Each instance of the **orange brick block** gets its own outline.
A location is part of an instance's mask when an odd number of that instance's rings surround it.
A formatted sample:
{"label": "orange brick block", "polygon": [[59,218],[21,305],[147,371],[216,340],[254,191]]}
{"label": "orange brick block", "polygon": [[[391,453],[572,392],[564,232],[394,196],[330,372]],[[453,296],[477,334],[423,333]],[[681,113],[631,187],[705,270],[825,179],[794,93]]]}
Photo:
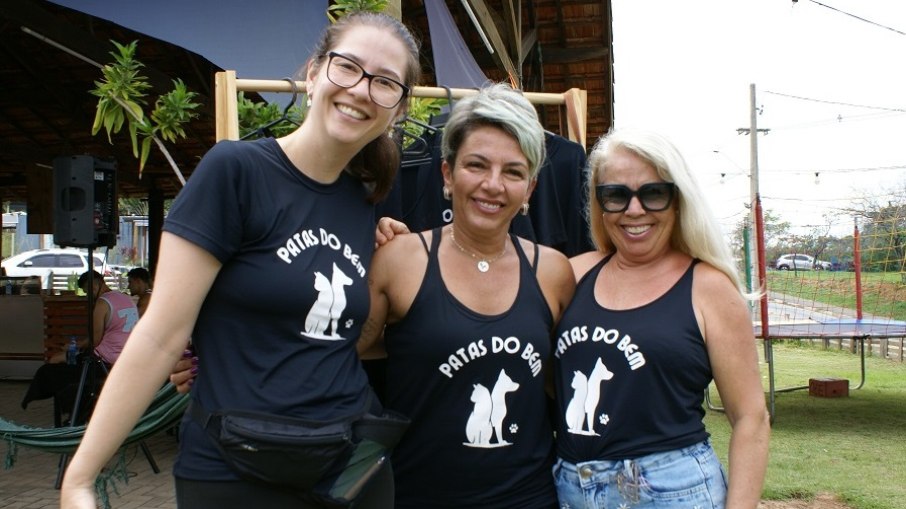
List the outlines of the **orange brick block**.
{"label": "orange brick block", "polygon": [[849,393],[849,380],[845,379],[831,378],[813,378],[809,380],[809,395],[817,397],[848,397]]}

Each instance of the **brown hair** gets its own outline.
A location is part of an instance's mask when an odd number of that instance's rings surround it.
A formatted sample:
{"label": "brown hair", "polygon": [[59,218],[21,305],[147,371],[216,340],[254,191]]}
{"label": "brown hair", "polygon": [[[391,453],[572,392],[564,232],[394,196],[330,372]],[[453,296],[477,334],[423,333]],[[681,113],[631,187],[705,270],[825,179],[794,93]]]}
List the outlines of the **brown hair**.
{"label": "brown hair", "polygon": [[[325,29],[313,52],[312,65],[315,70],[319,69],[326,56],[347,31],[359,26],[369,26],[384,30],[393,34],[401,41],[408,51],[408,60],[404,77],[404,84],[412,88],[421,76],[421,68],[419,58],[419,45],[409,30],[398,20],[386,14],[364,11],[359,11],[345,15]],[[351,159],[347,169],[351,174],[371,187],[370,202],[377,202],[384,198],[389,192],[399,166],[401,158],[400,148],[396,140],[388,136],[381,135],[367,144],[364,148]],[[404,96],[403,101],[409,100]]]}

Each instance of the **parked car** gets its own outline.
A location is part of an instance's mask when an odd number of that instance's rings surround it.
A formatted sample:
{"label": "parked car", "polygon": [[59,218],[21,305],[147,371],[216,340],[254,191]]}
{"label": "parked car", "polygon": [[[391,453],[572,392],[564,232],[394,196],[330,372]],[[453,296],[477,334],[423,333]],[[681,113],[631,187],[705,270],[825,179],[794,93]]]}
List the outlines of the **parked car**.
{"label": "parked car", "polygon": [[[42,277],[42,288],[48,289],[52,287],[51,274],[60,275],[81,274],[88,270],[88,256],[87,251],[69,248],[50,248],[46,249],[37,249],[23,252],[4,259],[0,264],[3,273],[8,276],[19,277],[38,276]],[[95,254],[93,267],[105,276],[114,275],[108,269],[103,258]]]}
{"label": "parked car", "polygon": [[779,270],[831,270],[832,264],[829,262],[821,260],[815,260],[812,256],[803,254],[785,254],[778,257],[775,263],[775,268]]}

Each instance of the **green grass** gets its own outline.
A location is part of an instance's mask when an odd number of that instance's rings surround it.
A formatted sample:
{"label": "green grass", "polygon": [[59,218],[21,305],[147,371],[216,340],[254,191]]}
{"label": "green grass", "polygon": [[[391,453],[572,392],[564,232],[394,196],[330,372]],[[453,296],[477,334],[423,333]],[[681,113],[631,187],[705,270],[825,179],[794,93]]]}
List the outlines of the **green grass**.
{"label": "green grass", "polygon": [[[770,291],[794,296],[798,296],[835,306],[856,309],[855,272],[803,271],[772,271],[767,272],[767,286]],[[900,320],[906,320],[906,285],[898,272],[885,272],[881,273],[865,273],[861,274],[863,313],[888,317]]]}
{"label": "green grass", "polygon": [[[906,509],[906,364],[877,358],[866,358],[866,385],[843,398],[822,398],[809,396],[807,389],[776,394],[769,463],[763,495],[764,499],[779,500],[797,498],[811,499],[816,493],[833,493],[842,501],[857,509]],[[817,347],[776,342],[774,350],[776,384],[777,388],[807,385],[809,378],[831,377],[848,379],[853,386],[859,382],[859,357],[846,351],[824,351]],[[705,421],[717,452],[726,466],[730,427],[723,413],[708,410]],[[764,387],[768,388],[767,367],[762,365]],[[711,394],[718,406],[717,392],[712,385]]]}

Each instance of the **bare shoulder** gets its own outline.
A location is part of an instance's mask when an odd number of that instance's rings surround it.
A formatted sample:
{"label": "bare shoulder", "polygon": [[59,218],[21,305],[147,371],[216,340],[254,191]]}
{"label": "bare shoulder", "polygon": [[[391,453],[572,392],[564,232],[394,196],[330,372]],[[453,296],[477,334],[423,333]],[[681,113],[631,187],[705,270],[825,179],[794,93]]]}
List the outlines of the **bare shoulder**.
{"label": "bare shoulder", "polygon": [[558,250],[538,244],[539,254],[537,272],[540,278],[559,284],[563,284],[574,285],[574,279],[572,275],[572,270],[568,258]]}
{"label": "bare shoulder", "polygon": [[[419,235],[415,233],[407,233],[405,234],[397,234],[394,239],[378,248],[374,255],[373,264],[391,265],[398,264],[404,264],[411,260],[413,256],[426,256],[426,250]],[[431,232],[423,232],[426,241],[430,246]]]}
{"label": "bare shoulder", "polygon": [[[372,283],[383,282],[409,274],[414,268],[427,263],[427,251],[418,234],[411,233],[397,235],[390,241],[378,248],[373,257],[370,271]],[[430,245],[431,239],[430,232],[424,232],[426,244]]]}
{"label": "bare shoulder", "polygon": [[696,265],[694,270],[693,289],[694,293],[705,294],[702,296],[711,297],[717,299],[722,299],[731,293],[742,299],[738,289],[729,276],[706,262],[701,262]]}
{"label": "bare shoulder", "polygon": [[723,339],[731,341],[752,339],[753,335],[751,324],[750,311],[741,293],[729,276],[707,263],[698,263],[695,268],[692,294],[693,306],[701,328],[706,339],[710,343]]}
{"label": "bare shoulder", "polygon": [[604,258],[606,254],[599,251],[590,251],[574,256],[569,259],[574,275],[576,282],[590,270],[590,269]]}

